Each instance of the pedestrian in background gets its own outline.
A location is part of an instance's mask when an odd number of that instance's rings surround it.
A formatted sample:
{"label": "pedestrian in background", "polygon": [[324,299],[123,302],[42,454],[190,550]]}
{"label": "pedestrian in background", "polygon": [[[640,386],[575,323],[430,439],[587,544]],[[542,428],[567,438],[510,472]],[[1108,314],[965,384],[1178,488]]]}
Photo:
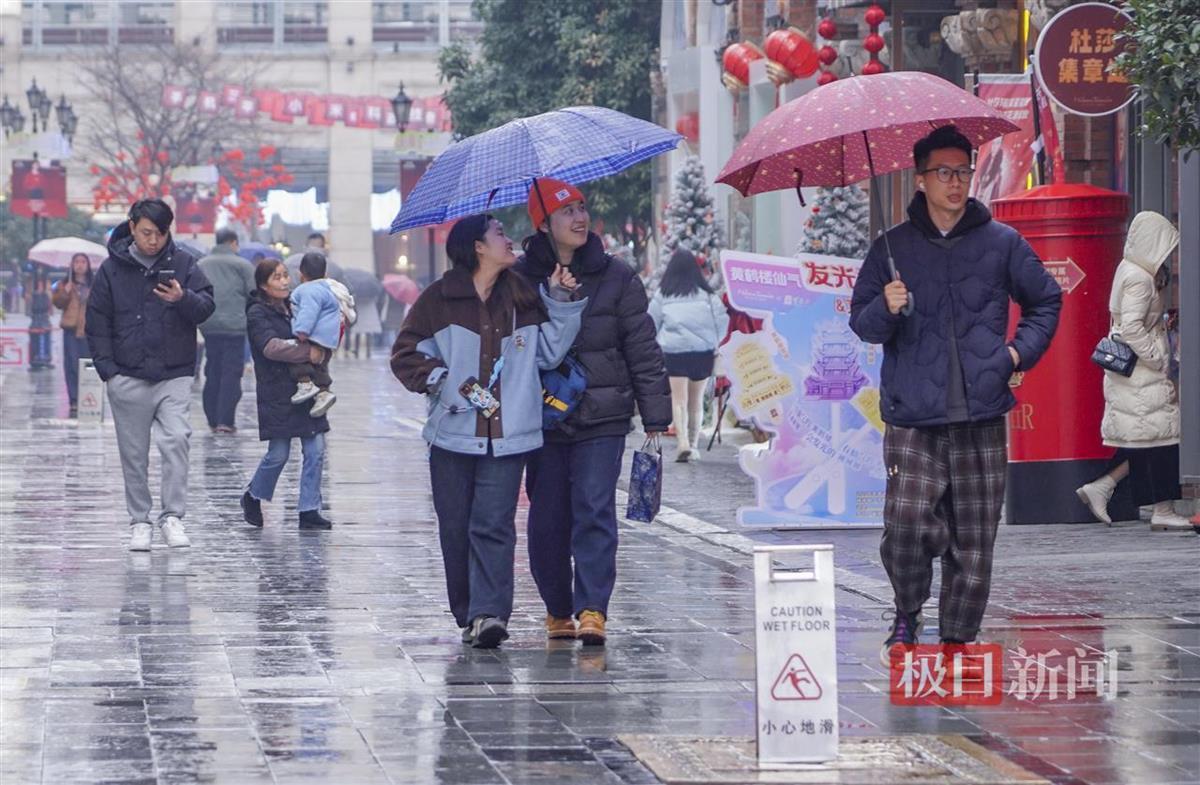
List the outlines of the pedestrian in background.
{"label": "pedestrian in background", "polygon": [[[909,220],[889,230],[890,250],[882,237],[873,242],[854,287],[849,325],[863,341],[884,345],[879,409],[886,426],[883,448],[887,477],[880,554],[894,591],[895,615],[880,658],[889,667],[918,643],[924,603],[930,598],[933,558],[942,561],[938,629],[942,644],[957,647],[976,640],[990,594],[992,560],[1007,474],[1006,414],[1016,403],[1008,382],[1015,370],[1030,371],[1049,347],[1057,326],[1062,292],[1027,242],[1014,229],[993,220],[985,205],[966,195],[973,175],[971,142],[952,125],[939,127],[914,145],[917,191],[908,208]],[[1021,317],[1013,339],[1006,342],[1010,298],[1020,306]],[[892,252],[898,277],[888,270]]]}
{"label": "pedestrian in background", "polygon": [[713,291],[696,257],[690,250],[680,248],[673,253],[656,293],[649,303],[649,312],[655,324],[657,339],[662,349],[670,385],[674,425],[677,439],[676,462],[699,459],[698,447],[705,389],[714,371],[715,353],[728,328],[729,317],[721,300]]}
{"label": "pedestrian in background", "polygon": [[55,286],[51,298],[54,306],[62,311],[60,323],[63,333],[63,356],[64,374],[68,392],[70,417],[77,417],[78,408],[79,359],[92,357],[87,342],[85,326],[87,301],[95,278],[87,254],[78,253],[73,255],[67,276]]}
{"label": "pedestrian in background", "polygon": [[525,254],[516,269],[529,281],[538,286],[567,266],[589,302],[573,351],[587,374],[587,387],[574,411],[547,434],[545,446],[531,456],[525,480],[529,498],[528,541],[530,568],[547,610],[546,627],[549,638],[579,638],[587,645],[604,645],[609,601],[615,584],[618,535],[615,492],[636,403],[646,433],[656,448],[660,433],[667,431],[671,418],[670,390],[643,283],[630,266],[604,253],[602,240],[590,230],[590,219],[582,192],[567,183],[543,177],[529,191],[527,207],[535,233],[523,242]]}
{"label": "pedestrian in background", "polygon": [[291,402],[298,386],[291,370],[296,364],[319,364],[325,353],[318,345],[297,341],[292,329],[291,281],[287,267],[282,261],[263,259],[254,268],[255,290],[251,293],[246,310],[247,327],[255,369],[258,424],[260,440],[268,442],[268,448],[241,499],[244,520],[252,526],[262,527],[264,523],[261,501],[272,501],[277,482],[289,458],[292,439],[300,439],[302,455],[298,508],[298,528],[303,529],[331,529],[333,524],[321,514],[321,477],[326,447],[324,438],[330,427],[325,416],[310,416],[310,406],[298,406]]}
{"label": "pedestrian in background", "polygon": [[559,366],[578,333],[585,301],[571,302],[575,279],[564,269],[557,269],[537,291],[510,270],[516,260],[502,224],[490,215],[475,215],[459,220],[449,233],[445,249],[453,267],[425,290],[414,304],[392,349],[391,369],[408,390],[428,395],[429,415],[423,434],[430,447],[430,472],[451,610],[465,641],[477,648],[494,648],[508,637],[507,624],[512,611],[516,508],[526,456],[542,445],[542,388],[539,371]]}
{"label": "pedestrian in background", "polygon": [[1192,531],[1191,522],[1174,511],[1172,502],[1181,498],[1179,462],[1180,414],[1178,392],[1168,373],[1171,356],[1165,312],[1164,291],[1171,277],[1168,259],[1178,244],[1179,233],[1164,216],[1147,210],[1135,216],[1129,230],[1122,259],[1115,273],[1109,300],[1111,331],[1130,347],[1138,357],[1130,377],[1106,369],[1104,373],[1103,389],[1106,404],[1100,432],[1105,445],[1118,448],[1108,472],[1075,492],[1101,522],[1112,523],[1106,508],[1118,483],[1126,477],[1131,478],[1134,501],[1139,506],[1152,505],[1151,530]]}
{"label": "pedestrian in background", "polygon": [[129,550],[149,551],[153,533],[150,519],[152,500],[148,482],[149,452],[152,428],[162,461],[161,533],[169,547],[185,547],[190,544],[183,527],[188,489],[191,385],[197,364],[196,327],[210,317],[215,309],[212,288],[192,255],[176,245],[169,231],[175,214],[161,199],[142,199],[132,206],[128,221],[115,228],[108,242],[109,256],[100,267],[87,302],[86,331],[96,370],[105,383],[115,427],[125,487],[126,502],[132,525]]}
{"label": "pedestrian in background", "polygon": [[221,229],[215,235],[216,244],[211,253],[199,261],[199,267],[214,288],[215,312],[200,328],[206,344],[205,380],[202,397],[204,413],[210,428],[215,434],[231,434],[236,432],[236,409],[242,395],[241,385],[244,368],[247,336],[246,315],[248,300],[255,288],[254,270],[238,253],[239,245],[236,233],[229,229]]}

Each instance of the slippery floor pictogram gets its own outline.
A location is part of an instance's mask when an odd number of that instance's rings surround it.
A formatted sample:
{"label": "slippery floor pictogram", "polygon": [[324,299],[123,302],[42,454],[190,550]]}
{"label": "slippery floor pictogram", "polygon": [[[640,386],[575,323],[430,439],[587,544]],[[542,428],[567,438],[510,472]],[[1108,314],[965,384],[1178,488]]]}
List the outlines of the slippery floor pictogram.
{"label": "slippery floor pictogram", "polygon": [[822,695],[822,687],[809,667],[800,654],[792,654],[788,659],[772,687],[771,695],[774,700],[818,700]]}

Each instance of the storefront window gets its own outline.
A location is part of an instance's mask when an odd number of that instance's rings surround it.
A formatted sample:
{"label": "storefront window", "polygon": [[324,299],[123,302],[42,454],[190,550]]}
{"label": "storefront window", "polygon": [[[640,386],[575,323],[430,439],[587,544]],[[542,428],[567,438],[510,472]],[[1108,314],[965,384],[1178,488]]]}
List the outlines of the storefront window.
{"label": "storefront window", "polygon": [[168,0],[164,2],[121,2],[117,6],[118,40],[120,44],[156,44],[169,43],[173,40],[174,2]]}
{"label": "storefront window", "polygon": [[327,17],[327,3],[307,0],[285,0],[280,4],[283,17],[283,43],[325,44],[328,40]]}
{"label": "storefront window", "polygon": [[217,41],[222,44],[279,46],[296,44],[325,45],[328,39],[328,2],[308,0],[223,0],[217,7]]}
{"label": "storefront window", "polygon": [[108,2],[52,2],[48,0],[34,0],[22,3],[23,40],[26,45],[38,48],[45,46],[108,45],[110,39],[110,29],[113,18],[113,4]]}
{"label": "storefront window", "polygon": [[391,45],[408,48],[430,48],[439,46],[441,41],[440,22],[443,4],[440,0],[387,0],[373,2],[373,39],[376,44]]}

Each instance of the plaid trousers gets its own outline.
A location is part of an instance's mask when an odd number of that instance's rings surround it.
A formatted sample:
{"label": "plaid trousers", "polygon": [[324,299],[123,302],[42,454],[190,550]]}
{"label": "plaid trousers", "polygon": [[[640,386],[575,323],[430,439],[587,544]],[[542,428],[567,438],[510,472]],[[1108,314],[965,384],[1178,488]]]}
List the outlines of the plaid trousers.
{"label": "plaid trousers", "polygon": [[887,478],[883,534],[880,549],[882,561],[894,589],[896,605],[901,611],[916,613],[930,597],[933,558],[941,557],[942,575],[939,611],[939,637],[971,642],[975,639],[984,615],[990,591],[993,551],[1004,495],[1007,468],[1006,423],[1003,417],[983,422],[916,428],[887,426],[883,448]]}

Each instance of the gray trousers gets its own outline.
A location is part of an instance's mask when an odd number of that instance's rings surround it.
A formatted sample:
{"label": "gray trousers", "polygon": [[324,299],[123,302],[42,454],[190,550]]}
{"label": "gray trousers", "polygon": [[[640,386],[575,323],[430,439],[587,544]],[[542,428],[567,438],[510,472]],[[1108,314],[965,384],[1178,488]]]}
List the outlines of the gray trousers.
{"label": "gray trousers", "polygon": [[150,523],[152,500],[148,478],[150,445],[152,430],[161,458],[161,520],[169,516],[184,518],[188,485],[191,387],[193,380],[191,375],[157,383],[118,374],[106,384],[109,403],[115,426],[124,482],[127,508],[132,523]]}

